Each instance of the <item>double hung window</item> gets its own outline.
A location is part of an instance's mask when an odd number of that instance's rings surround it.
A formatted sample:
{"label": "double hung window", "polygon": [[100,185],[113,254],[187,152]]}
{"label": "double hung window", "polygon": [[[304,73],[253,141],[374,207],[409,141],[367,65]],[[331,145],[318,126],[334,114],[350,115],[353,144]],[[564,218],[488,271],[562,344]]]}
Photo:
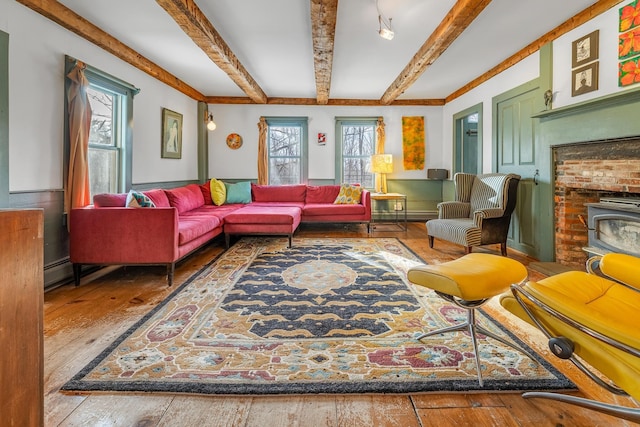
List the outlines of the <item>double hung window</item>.
{"label": "double hung window", "polygon": [[299,184],[307,182],[307,118],[267,118],[268,131],[267,136],[269,179],[269,185],[278,185]]}
{"label": "double hung window", "polygon": [[367,188],[374,188],[374,175],[370,170],[370,166],[371,156],[375,153],[376,141],[376,130],[377,118],[373,118],[369,119],[365,118],[360,119],[356,118],[345,118],[336,120],[336,132],[337,138],[336,157],[336,176],[340,178],[341,182],[350,183],[358,183]]}

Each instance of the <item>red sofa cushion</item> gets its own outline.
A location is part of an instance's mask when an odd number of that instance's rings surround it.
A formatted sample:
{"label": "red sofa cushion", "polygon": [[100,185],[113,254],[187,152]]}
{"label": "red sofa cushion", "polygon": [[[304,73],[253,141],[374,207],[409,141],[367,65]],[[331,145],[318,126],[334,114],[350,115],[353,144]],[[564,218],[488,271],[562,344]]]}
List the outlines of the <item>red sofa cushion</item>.
{"label": "red sofa cushion", "polygon": [[180,215],[178,223],[178,244],[182,245],[211,231],[220,226],[222,222],[220,218],[200,209],[196,209]]}
{"label": "red sofa cushion", "polygon": [[295,185],[286,185],[278,186],[260,185],[252,184],[252,200],[255,202],[305,202],[305,198],[307,189],[307,186],[303,184]]}
{"label": "red sofa cushion", "polygon": [[329,203],[333,204],[340,191],[340,185],[328,185],[324,186],[308,186],[306,196],[306,204],[312,204]]}
{"label": "red sofa cushion", "polygon": [[200,189],[200,186],[196,184],[188,184],[186,186],[168,190],[164,190],[171,206],[176,208],[179,213],[184,213],[200,207],[204,205],[204,198]]}
{"label": "red sofa cushion", "polygon": [[199,186],[202,194],[203,196],[205,206],[206,205],[214,205],[213,200],[211,194],[211,190],[210,185],[211,181],[207,180],[205,183]]}
{"label": "red sofa cushion", "polygon": [[144,191],[144,194],[152,200],[156,207],[169,207],[171,206],[167,197],[164,190],[160,189],[154,189],[152,190]]}
{"label": "red sofa cushion", "polygon": [[93,199],[93,203],[95,207],[124,207],[126,202],[127,193],[104,193],[94,195]]}
{"label": "red sofa cushion", "polygon": [[296,207],[286,207],[282,206],[276,207],[252,206],[248,206],[229,214],[224,218],[225,224],[291,224],[300,221],[301,215],[301,210]]}
{"label": "red sofa cushion", "polygon": [[303,215],[308,216],[336,215],[336,221],[338,221],[340,216],[349,215],[363,215],[365,212],[365,207],[361,204],[326,204],[307,204],[303,209]]}

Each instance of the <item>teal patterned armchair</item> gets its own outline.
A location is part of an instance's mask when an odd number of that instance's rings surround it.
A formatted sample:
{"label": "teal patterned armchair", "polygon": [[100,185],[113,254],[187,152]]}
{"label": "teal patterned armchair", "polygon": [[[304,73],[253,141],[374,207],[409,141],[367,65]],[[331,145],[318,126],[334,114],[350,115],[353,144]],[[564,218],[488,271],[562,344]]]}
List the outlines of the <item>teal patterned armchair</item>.
{"label": "teal patterned armchair", "polygon": [[506,257],[507,251],[506,241],[512,213],[515,208],[518,187],[520,176],[513,174],[492,174],[476,175],[464,173],[458,173],[454,175],[455,191],[455,201],[443,202],[438,204],[439,215],[437,219],[427,221],[426,226],[429,238],[429,246],[433,249],[434,237],[465,246],[465,253],[470,253],[473,246],[477,246],[497,243],[501,244],[501,254]]}

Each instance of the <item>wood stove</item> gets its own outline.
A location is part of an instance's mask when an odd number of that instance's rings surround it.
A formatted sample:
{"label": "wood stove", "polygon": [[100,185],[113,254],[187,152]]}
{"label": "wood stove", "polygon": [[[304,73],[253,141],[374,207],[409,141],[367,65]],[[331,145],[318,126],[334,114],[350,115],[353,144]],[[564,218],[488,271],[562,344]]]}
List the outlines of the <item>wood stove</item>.
{"label": "wood stove", "polygon": [[588,219],[588,247],[584,250],[593,254],[601,254],[609,252],[625,253],[631,255],[640,256],[640,198],[630,197],[602,197],[599,203],[587,203]]}

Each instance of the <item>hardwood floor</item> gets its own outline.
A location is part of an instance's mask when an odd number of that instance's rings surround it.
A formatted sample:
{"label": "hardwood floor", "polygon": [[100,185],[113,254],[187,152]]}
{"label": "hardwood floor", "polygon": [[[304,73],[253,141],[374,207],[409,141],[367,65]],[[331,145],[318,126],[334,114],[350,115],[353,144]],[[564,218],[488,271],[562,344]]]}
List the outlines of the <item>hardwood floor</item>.
{"label": "hardwood floor", "polygon": [[[320,395],[243,397],[233,396],[204,396],[169,394],[100,393],[90,394],[62,394],[59,388],[112,341],[175,289],[166,286],[164,267],[128,267],[105,269],[83,279],[80,286],[66,285],[45,293],[45,426],[52,426],[286,426],[527,426],[625,426],[633,424],[612,417],[565,404],[546,400],[524,399],[517,393],[430,394],[396,395]],[[501,308],[494,299],[487,305],[487,309],[575,382],[583,395],[605,401],[634,406],[628,399],[615,397],[597,387],[573,366],[549,355],[543,335]],[[407,232],[375,230],[372,237],[397,237],[428,263],[438,263],[458,258],[464,254],[462,247],[436,240],[435,249],[429,249],[423,223],[410,223]],[[174,283],[180,283],[222,251],[224,243],[220,238],[177,265]],[[295,237],[315,237],[332,236],[367,237],[365,226],[315,226],[303,225]],[[526,264],[534,260],[510,249],[509,256]],[[500,254],[496,244],[476,251]],[[544,276],[530,270],[530,278],[538,279]]]}

